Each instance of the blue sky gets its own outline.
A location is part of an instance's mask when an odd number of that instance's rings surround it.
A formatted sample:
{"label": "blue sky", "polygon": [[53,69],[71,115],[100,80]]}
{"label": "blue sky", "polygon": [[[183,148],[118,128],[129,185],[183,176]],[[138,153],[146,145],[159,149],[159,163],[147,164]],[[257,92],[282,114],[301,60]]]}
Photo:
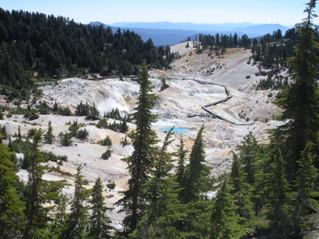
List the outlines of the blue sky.
{"label": "blue sky", "polygon": [[106,23],[110,23],[127,21],[132,22],[152,22],[161,21],[182,22],[205,23],[238,23],[242,22],[261,23],[279,23],[287,25],[292,25],[300,21],[304,16],[303,11],[306,0],[0,0],[0,7],[8,10],[19,9],[42,12],[49,14],[60,15],[71,18],[78,22],[87,23],[91,21],[100,21]]}

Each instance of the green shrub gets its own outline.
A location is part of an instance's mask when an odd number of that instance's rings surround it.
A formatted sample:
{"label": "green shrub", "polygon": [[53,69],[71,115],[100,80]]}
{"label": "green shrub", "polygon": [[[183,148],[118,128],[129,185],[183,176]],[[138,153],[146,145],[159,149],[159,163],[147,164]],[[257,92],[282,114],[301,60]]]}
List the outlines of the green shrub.
{"label": "green shrub", "polygon": [[31,121],[34,120],[35,120],[39,118],[39,116],[36,111],[32,109],[29,109],[25,112],[24,117],[25,118],[26,118]]}
{"label": "green shrub", "polygon": [[127,124],[127,121],[126,117],[125,117],[122,122],[117,123],[116,121],[110,124],[108,122],[105,118],[100,119],[96,126],[96,127],[101,128],[108,129],[112,130],[116,132],[126,133],[127,132],[129,128]]}
{"label": "green shrub", "polygon": [[40,102],[40,103],[37,107],[38,110],[40,114],[46,115],[50,113],[51,111],[51,109],[46,102]]}
{"label": "green shrub", "polygon": [[83,125],[84,124],[80,124],[76,121],[75,121],[69,126],[68,130],[70,134],[72,137],[76,137],[78,131]]}
{"label": "green shrub", "polygon": [[0,143],[2,143],[2,140],[7,138],[7,133],[6,128],[4,125],[3,128],[0,124]]}
{"label": "green shrub", "polygon": [[68,107],[59,107],[57,111],[58,116],[59,115],[66,116],[71,116],[73,115],[71,111]]}
{"label": "green shrub", "polygon": [[85,129],[81,129],[77,131],[76,138],[80,139],[81,140],[85,140],[87,139],[89,134],[87,130]]}
{"label": "green shrub", "polygon": [[100,141],[99,142],[100,145],[105,146],[112,146],[112,142],[109,136],[106,136],[105,139],[104,139]]}
{"label": "green shrub", "polygon": [[106,185],[108,189],[113,190],[114,190],[116,185],[114,181],[108,181],[107,185]]}
{"label": "green shrub", "polygon": [[103,118],[101,119],[100,119],[96,126],[98,128],[102,128],[107,129],[108,128],[108,124],[107,119]]}
{"label": "green shrub", "polygon": [[4,118],[3,110],[0,106],[0,120],[3,120]]}
{"label": "green shrub", "polygon": [[121,142],[120,142],[123,148],[124,147],[126,146],[129,145],[128,138],[127,140],[127,135],[125,135],[125,137],[121,139]]}
{"label": "green shrub", "polygon": [[37,131],[37,129],[33,128],[31,129],[29,129],[27,134],[28,138],[32,138],[35,134]]}
{"label": "green shrub", "polygon": [[42,155],[45,160],[45,161],[49,161],[58,163],[59,165],[63,165],[63,162],[67,162],[67,156],[58,156],[50,152],[42,152]]}
{"label": "green shrub", "polygon": [[100,115],[100,114],[95,105],[95,104],[94,102],[92,106],[89,106],[88,111],[86,117],[87,120],[98,120]]}
{"label": "green shrub", "polygon": [[76,112],[74,113],[78,116],[86,116],[86,119],[89,120],[95,120],[99,119],[99,112],[96,107],[94,102],[92,105],[88,104],[89,103],[83,104],[81,101],[80,103],[76,108]]}
{"label": "green shrub", "polygon": [[71,116],[73,115],[71,111],[68,107],[59,106],[56,101],[53,106],[52,111],[55,114],[65,116]]}
{"label": "green shrub", "polygon": [[44,136],[45,143],[50,144],[54,143],[53,142],[54,136],[52,130],[53,132],[52,126],[50,121],[49,120],[48,127],[46,134]]}
{"label": "green shrub", "polygon": [[104,115],[105,118],[115,119],[118,120],[122,120],[122,117],[121,116],[118,108],[114,108],[116,109],[113,109],[109,112],[105,114]]}
{"label": "green shrub", "polygon": [[67,133],[61,133],[59,134],[60,140],[60,144],[63,146],[68,147],[66,146],[71,146],[72,144],[72,138],[71,134]]}
{"label": "green shrub", "polygon": [[107,160],[111,157],[112,151],[111,149],[107,149],[107,151],[103,153],[101,157],[103,160]]}

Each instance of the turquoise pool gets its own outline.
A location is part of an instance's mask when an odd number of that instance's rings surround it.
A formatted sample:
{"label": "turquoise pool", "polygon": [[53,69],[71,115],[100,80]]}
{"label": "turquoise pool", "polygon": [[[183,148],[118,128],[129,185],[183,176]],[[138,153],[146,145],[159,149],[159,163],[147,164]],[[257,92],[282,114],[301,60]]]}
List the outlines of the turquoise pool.
{"label": "turquoise pool", "polygon": [[[185,134],[188,130],[187,128],[181,127],[176,127],[173,129],[173,133],[179,134],[183,135],[181,134]],[[166,133],[173,127],[167,127],[163,128],[160,128],[160,131],[164,133]]]}

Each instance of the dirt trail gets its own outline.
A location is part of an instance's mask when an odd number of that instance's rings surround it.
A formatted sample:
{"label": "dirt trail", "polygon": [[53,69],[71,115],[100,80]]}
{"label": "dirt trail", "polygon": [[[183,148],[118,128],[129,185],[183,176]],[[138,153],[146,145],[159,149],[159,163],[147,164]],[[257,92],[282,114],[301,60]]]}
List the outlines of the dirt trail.
{"label": "dirt trail", "polygon": [[[225,98],[217,101],[211,102],[201,107],[203,110],[214,117],[234,125],[240,126],[241,125],[251,125],[254,123],[250,123],[238,122],[238,120],[231,120],[219,114],[212,109],[209,109],[210,107],[219,105],[220,104],[225,103],[231,99],[233,98],[233,96],[230,92],[230,89],[229,89],[224,85],[212,82],[191,78],[187,78],[183,77],[182,79],[178,77],[170,77],[172,78],[167,78],[167,80],[190,80],[198,83],[202,85],[209,85],[218,86],[223,88],[225,92]],[[225,111],[227,113],[230,118],[234,118],[234,114],[229,110],[231,109],[226,108]],[[193,115],[189,115],[189,117],[193,117],[197,115],[194,114]]]}

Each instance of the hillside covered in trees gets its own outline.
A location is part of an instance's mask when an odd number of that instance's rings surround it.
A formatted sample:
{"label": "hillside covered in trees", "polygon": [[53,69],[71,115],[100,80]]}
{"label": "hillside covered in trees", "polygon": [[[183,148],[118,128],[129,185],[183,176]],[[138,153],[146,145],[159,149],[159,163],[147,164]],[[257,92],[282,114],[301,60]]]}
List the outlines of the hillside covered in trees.
{"label": "hillside covered in trees", "polygon": [[[246,35],[238,36],[237,34],[231,35],[233,34],[225,35],[227,34],[205,35],[201,34],[198,36],[198,40],[201,46],[205,49],[209,48],[212,49],[242,48],[251,49],[252,51],[252,59],[254,63],[260,63],[262,67],[268,68],[272,68],[278,71],[283,67],[288,67],[287,61],[289,57],[291,57],[293,53],[293,47],[296,42],[297,37],[296,28],[288,29],[284,35],[281,30],[274,31],[271,35],[270,33],[256,38],[250,38]],[[316,29],[316,37],[318,37],[318,33]]]}
{"label": "hillside covered in trees", "polygon": [[24,89],[32,86],[32,76],[47,77],[62,77],[78,75],[82,75],[86,73],[99,73],[104,76],[112,74],[123,75],[135,74],[137,71],[137,66],[144,62],[153,67],[167,67],[172,59],[170,52],[169,47],[160,47],[156,48],[150,40],[144,43],[140,36],[130,31],[120,31],[112,32],[111,28],[95,27],[76,23],[72,20],[61,17],[49,16],[39,13],[33,13],[21,11],[13,11],[11,12],[0,9],[0,77],[1,93],[6,93],[12,89]]}
{"label": "hillside covered in trees", "polygon": [[[258,64],[259,70],[259,74],[265,77],[258,85],[258,89],[278,89],[283,87],[288,84],[288,77],[281,74],[284,71],[289,70],[289,66],[288,62],[289,58],[293,56],[294,49],[293,48],[297,40],[297,31],[295,27],[287,30],[284,34],[279,29],[270,34],[271,33],[255,38],[250,38],[246,35],[240,36],[233,34],[225,35],[227,34],[205,35],[201,34],[198,36],[199,46],[203,49],[208,49],[217,51],[219,54],[223,54],[227,48],[242,48],[251,49],[252,55],[248,63],[251,64]],[[314,35],[317,41],[319,38],[319,33],[317,28],[314,28]]]}

